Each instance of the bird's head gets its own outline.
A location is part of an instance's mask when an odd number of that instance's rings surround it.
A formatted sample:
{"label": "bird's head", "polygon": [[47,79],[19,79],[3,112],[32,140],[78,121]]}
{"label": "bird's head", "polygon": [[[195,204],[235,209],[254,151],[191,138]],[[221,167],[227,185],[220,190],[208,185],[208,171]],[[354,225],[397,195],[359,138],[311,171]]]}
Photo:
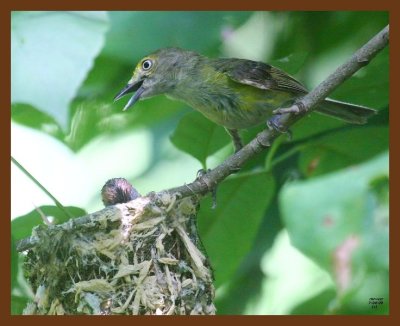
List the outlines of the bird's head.
{"label": "bird's head", "polygon": [[141,59],[135,68],[132,77],[124,88],[115,96],[114,101],[118,100],[128,93],[135,92],[122,110],[126,110],[135,104],[138,100],[148,98],[157,95],[172,92],[178,83],[183,80],[194,61],[199,55],[194,52],[184,50],[177,48],[165,48],[148,55]]}

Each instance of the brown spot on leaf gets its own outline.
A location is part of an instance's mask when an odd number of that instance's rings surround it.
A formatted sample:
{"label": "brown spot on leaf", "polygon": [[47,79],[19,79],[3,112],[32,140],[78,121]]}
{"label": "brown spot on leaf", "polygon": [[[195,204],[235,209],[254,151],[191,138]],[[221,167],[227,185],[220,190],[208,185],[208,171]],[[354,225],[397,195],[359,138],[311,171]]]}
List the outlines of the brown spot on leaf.
{"label": "brown spot on leaf", "polygon": [[320,162],[320,157],[318,156],[311,160],[307,167],[307,174],[310,175],[313,173],[318,166]]}

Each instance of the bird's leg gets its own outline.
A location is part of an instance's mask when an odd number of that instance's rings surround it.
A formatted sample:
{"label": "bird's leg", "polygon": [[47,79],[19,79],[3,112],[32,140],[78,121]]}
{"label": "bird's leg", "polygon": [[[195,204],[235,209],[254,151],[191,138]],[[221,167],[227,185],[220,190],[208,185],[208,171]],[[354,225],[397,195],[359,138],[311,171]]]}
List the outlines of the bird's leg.
{"label": "bird's leg", "polygon": [[243,147],[243,143],[241,139],[240,135],[237,129],[230,129],[226,128],[227,131],[231,137],[232,138],[235,150],[235,154],[236,153]]}

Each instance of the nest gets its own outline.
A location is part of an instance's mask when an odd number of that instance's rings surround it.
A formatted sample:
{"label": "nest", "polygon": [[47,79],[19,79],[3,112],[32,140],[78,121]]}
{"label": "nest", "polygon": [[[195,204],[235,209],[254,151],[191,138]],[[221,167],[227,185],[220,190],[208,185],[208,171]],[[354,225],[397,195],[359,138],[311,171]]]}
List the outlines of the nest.
{"label": "nest", "polygon": [[127,203],[108,207],[94,214],[86,216],[84,220],[74,219],[64,224],[47,227],[41,226],[34,229],[35,247],[28,251],[25,262],[25,275],[35,292],[35,299],[25,309],[24,314],[94,314],[99,315],[120,314],[133,315],[150,314],[163,315],[215,314],[213,277],[212,272],[197,232],[196,215],[198,208],[198,199],[188,197],[181,199],[167,193],[163,193],[145,197],[140,197]]}

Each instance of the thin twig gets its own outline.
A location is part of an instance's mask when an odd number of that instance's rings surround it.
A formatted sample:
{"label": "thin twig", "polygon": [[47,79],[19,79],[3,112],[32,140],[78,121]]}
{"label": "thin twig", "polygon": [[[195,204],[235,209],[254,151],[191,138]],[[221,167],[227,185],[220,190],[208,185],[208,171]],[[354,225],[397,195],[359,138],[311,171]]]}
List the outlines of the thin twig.
{"label": "thin twig", "polygon": [[50,197],[58,208],[69,218],[73,218],[73,217],[68,211],[47,189],[31,174],[13,157],[11,155],[11,161],[32,181],[49,197]]}

